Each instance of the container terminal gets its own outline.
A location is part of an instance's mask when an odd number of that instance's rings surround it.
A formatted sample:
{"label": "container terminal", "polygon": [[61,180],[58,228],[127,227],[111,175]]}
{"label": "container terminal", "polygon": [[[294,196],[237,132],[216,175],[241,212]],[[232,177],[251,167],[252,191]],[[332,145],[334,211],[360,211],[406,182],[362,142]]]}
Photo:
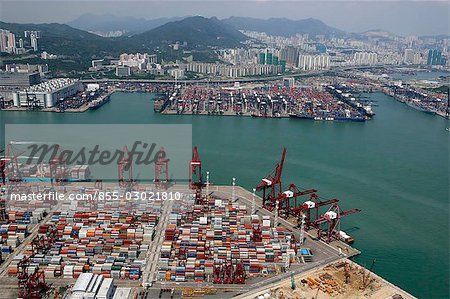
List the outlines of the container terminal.
{"label": "container terminal", "polygon": [[[348,259],[361,253],[349,245],[354,240],[339,227],[344,218],[362,211],[358,209],[342,209],[340,200],[322,198],[316,189],[304,189],[295,185],[282,183],[282,174],[286,153],[284,149],[280,160],[269,174],[261,177],[252,192],[238,186],[234,177],[231,186],[214,185],[209,180],[209,171],[205,174],[199,152],[195,146],[188,166],[190,177],[187,185],[169,181],[169,160],[160,155],[155,163],[155,180],[151,183],[140,182],[125,174],[126,168],[119,162],[117,182],[73,182],[59,175],[65,171],[51,171],[49,181],[28,183],[22,180],[20,171],[13,162],[17,157],[4,156],[1,160],[2,190],[0,205],[0,227],[2,262],[0,268],[1,298],[250,298],[288,298],[303,297],[289,295],[284,286],[288,280],[291,284],[290,293],[304,292],[314,293],[317,298],[355,298],[364,296],[376,298],[414,298]],[[11,200],[15,194],[70,194],[86,200]],[[130,192],[148,196],[162,191],[177,194],[172,200],[126,200]],[[92,200],[97,192],[115,192],[119,200]],[[125,163],[132,163],[132,159],[124,159]]]}
{"label": "container terminal", "polygon": [[167,93],[164,97],[154,102],[154,111],[165,114],[212,115],[245,116],[271,118],[284,118],[288,117],[327,121],[341,120],[362,121],[370,119],[374,114],[369,104],[364,104],[352,95],[350,91],[345,92],[341,88],[350,89],[344,86],[340,87],[331,85],[318,88],[285,86],[277,82],[267,84],[249,85],[241,86],[238,82],[233,86],[222,86],[211,88],[207,86],[191,85],[187,86],[177,85],[171,93]]}

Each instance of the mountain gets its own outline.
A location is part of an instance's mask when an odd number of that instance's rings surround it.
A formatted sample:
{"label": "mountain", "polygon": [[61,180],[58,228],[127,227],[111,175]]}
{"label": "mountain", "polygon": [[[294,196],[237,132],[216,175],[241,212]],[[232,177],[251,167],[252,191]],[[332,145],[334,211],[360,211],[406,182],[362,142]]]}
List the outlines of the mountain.
{"label": "mountain", "polygon": [[242,17],[231,17],[221,21],[232,26],[239,30],[247,30],[251,31],[264,32],[269,35],[273,35],[289,37],[298,34],[309,34],[310,36],[321,35],[329,36],[332,35],[341,36],[346,35],[344,31],[331,27],[319,20],[311,18],[300,20],[292,20],[285,18],[278,18],[262,19]]}
{"label": "mountain", "polygon": [[233,27],[228,25],[214,17],[212,18],[207,18],[199,16],[189,17],[179,21],[170,22],[156,28],[131,37],[128,39],[143,46],[150,47],[165,44],[169,44],[177,42],[187,42],[188,48],[205,48],[210,46],[225,47],[235,47],[241,45],[242,42],[249,38]]}
{"label": "mountain", "polygon": [[102,56],[110,53],[119,46],[125,46],[120,43],[111,39],[102,37],[82,30],[76,29],[64,24],[55,23],[33,24],[24,24],[0,22],[0,28],[9,30],[16,34],[16,40],[22,38],[27,46],[30,44],[29,38],[24,38],[24,31],[27,30],[41,31],[41,36],[38,40],[39,50],[48,52],[54,54],[82,57],[89,57]]}
{"label": "mountain", "polygon": [[89,13],[82,15],[76,19],[67,23],[69,26],[86,31],[105,34],[113,32],[120,32],[126,35],[138,34],[165,24],[169,22],[183,19],[182,17],[162,18],[154,19],[150,20],[142,18],[137,18],[129,16],[117,16],[109,14],[98,15]]}
{"label": "mountain", "polygon": [[397,35],[392,33],[381,29],[376,29],[374,30],[370,30],[360,33],[362,35],[366,37],[373,38],[380,38],[391,39],[396,38],[399,36]]}

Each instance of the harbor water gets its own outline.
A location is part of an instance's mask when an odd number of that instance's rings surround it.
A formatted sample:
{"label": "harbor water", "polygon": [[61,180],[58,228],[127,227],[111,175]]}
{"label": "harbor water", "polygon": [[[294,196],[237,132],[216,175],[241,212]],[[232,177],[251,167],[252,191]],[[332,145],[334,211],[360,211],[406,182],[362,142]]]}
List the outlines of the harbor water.
{"label": "harbor water", "polygon": [[210,171],[211,181],[218,184],[230,184],[232,177],[236,177],[237,183],[250,190],[273,168],[276,161],[280,159],[283,146],[288,147],[283,178],[284,185],[294,183],[301,187],[318,189],[320,195],[326,198],[339,198],[343,209],[360,208],[362,213],[343,218],[341,228],[355,238],[354,246],[363,252],[355,261],[369,267],[376,258],[373,271],[420,298],[447,298],[449,287],[449,132],[445,129],[450,126],[449,121],[441,117],[420,112],[385,95],[377,93],[368,96],[377,103],[375,119],[365,122],[318,122],[296,119],[258,119],[247,117],[219,117],[171,115],[160,115],[153,112],[152,95],[143,93],[115,93],[108,104],[95,111],[76,113],[0,112],[1,123],[55,124],[55,130],[58,124],[136,124],[145,123],[168,124],[193,124],[193,144],[198,146],[204,169]]}

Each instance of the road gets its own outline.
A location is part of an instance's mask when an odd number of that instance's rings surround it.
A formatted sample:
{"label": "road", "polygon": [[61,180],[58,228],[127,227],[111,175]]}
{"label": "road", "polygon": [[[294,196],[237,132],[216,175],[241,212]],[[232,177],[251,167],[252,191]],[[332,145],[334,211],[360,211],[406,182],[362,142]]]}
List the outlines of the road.
{"label": "road", "polygon": [[155,236],[148,251],[146,255],[146,265],[144,270],[142,279],[143,283],[148,283],[156,281],[156,274],[158,270],[158,265],[162,243],[165,237],[165,229],[168,223],[170,213],[171,213],[174,201],[164,201],[161,209],[161,213],[160,218],[158,224],[155,228]]}
{"label": "road", "polygon": [[305,71],[297,73],[278,75],[264,77],[254,78],[243,78],[221,79],[211,79],[189,80],[161,79],[110,79],[106,78],[100,79],[86,79],[80,80],[84,83],[101,83],[106,82],[117,83],[121,82],[138,83],[169,83],[173,84],[178,83],[180,84],[185,83],[229,83],[240,82],[244,83],[249,82],[262,82],[267,81],[278,80],[284,77],[302,77],[315,76],[323,74],[329,71],[345,71],[357,69],[380,68],[385,67],[385,65],[379,65],[375,66],[350,66],[328,69],[330,70],[310,71]]}

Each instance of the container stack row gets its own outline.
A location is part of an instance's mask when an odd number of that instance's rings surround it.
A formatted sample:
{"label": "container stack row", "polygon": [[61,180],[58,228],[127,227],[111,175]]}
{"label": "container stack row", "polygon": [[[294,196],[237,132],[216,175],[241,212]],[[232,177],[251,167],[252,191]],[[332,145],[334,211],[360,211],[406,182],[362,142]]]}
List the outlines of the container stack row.
{"label": "container stack row", "polygon": [[[159,279],[181,282],[186,281],[211,281],[215,265],[235,264],[239,262],[243,263],[247,276],[256,276],[274,271],[278,267],[284,267],[288,261],[295,261],[295,250],[291,248],[291,235],[280,227],[273,228],[269,216],[249,215],[246,206],[238,205],[227,200],[209,198],[207,211],[201,206],[193,206],[192,211],[171,214],[165,232],[165,240],[162,245],[159,264]],[[254,236],[260,231],[260,237]]]}

